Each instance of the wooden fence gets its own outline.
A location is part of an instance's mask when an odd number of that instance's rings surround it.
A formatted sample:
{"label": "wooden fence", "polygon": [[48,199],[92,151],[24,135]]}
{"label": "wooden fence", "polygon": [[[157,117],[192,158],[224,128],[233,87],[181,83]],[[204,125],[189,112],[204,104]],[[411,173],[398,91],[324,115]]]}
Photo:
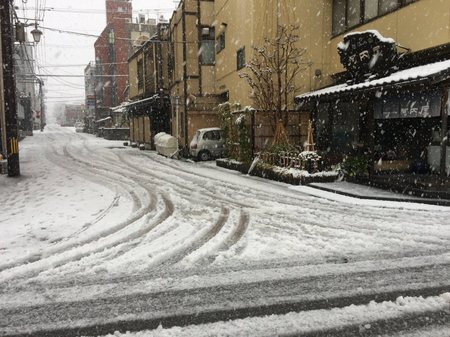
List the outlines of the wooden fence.
{"label": "wooden fence", "polygon": [[311,173],[319,171],[320,161],[320,157],[316,156],[311,156],[309,159],[304,153],[292,152],[271,153],[269,152],[261,152],[259,155],[260,160],[265,163],[271,165],[287,168],[293,168],[301,170],[305,170]]}

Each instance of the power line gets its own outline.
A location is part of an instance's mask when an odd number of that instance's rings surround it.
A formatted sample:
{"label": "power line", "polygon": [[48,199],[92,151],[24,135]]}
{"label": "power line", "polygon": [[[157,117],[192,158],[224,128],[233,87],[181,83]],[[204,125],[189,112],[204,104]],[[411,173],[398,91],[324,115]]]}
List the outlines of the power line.
{"label": "power line", "polygon": [[[70,77],[83,78],[86,76],[84,75],[65,74],[37,74],[34,76],[43,77]],[[130,75],[126,74],[116,74],[112,75],[92,75],[92,77],[127,77]]]}
{"label": "power line", "polygon": [[[59,12],[66,13],[89,14],[101,14],[103,15],[107,13],[114,13],[121,14],[120,12],[116,11],[108,11],[100,9],[94,9],[72,8],[63,8],[47,7],[43,9],[43,11],[48,12]],[[133,13],[137,13],[138,14],[143,12],[147,13],[154,12],[155,14],[159,14],[165,12],[171,12],[175,9],[171,8],[155,8],[153,9],[148,9],[132,10]],[[33,11],[34,7],[30,7],[28,9]]]}
{"label": "power line", "polygon": [[[67,67],[85,67],[89,64],[47,64],[45,65],[40,65],[40,67],[47,68]],[[102,66],[103,65],[122,64],[128,64],[128,62],[115,62],[113,63],[101,63]],[[97,64],[98,67],[100,64]]]}
{"label": "power line", "polygon": [[[54,32],[64,33],[82,36],[96,38],[98,38],[102,37],[107,38],[104,36],[98,35],[65,30],[50,27],[38,26],[41,28],[45,30],[56,31]],[[162,43],[183,44],[193,44],[197,45],[198,43],[199,42],[183,41],[168,41],[152,39],[148,39],[150,40],[145,41],[145,43]],[[115,37],[116,40],[118,40],[135,41],[135,39],[119,37]]]}

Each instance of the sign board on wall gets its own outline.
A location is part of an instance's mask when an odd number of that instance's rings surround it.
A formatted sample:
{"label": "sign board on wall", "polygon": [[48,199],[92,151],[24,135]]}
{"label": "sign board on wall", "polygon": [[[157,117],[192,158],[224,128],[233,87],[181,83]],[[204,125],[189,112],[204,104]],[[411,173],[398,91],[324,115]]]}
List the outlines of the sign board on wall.
{"label": "sign board on wall", "polygon": [[370,79],[389,75],[396,64],[398,59],[397,47],[394,40],[389,38],[384,38],[378,31],[372,30],[350,33],[344,36],[343,42],[338,44],[338,51],[342,65],[345,67],[351,76],[353,83],[359,83]]}
{"label": "sign board on wall", "polygon": [[441,113],[441,96],[439,91],[433,91],[429,92],[420,92],[412,93],[412,92],[395,96],[386,96],[381,98],[376,101],[374,114],[376,119],[412,118],[417,118],[438,117]]}

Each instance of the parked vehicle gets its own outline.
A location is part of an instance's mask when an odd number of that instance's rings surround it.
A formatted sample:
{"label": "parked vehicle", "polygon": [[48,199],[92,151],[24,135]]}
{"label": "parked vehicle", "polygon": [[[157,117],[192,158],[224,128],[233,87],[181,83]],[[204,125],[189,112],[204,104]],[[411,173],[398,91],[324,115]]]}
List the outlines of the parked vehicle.
{"label": "parked vehicle", "polygon": [[209,160],[215,157],[222,157],[224,150],[224,142],[223,133],[220,128],[205,128],[197,130],[190,144],[190,152],[191,156],[199,160],[204,161]]}

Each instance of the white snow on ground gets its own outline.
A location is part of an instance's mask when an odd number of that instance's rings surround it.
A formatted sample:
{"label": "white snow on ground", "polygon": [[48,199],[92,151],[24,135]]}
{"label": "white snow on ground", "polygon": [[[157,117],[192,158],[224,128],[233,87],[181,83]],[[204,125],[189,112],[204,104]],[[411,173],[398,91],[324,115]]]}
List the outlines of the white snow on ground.
{"label": "white snow on ground", "polygon": [[[124,147],[121,142],[108,141],[51,125],[45,131],[20,142],[22,177],[16,180],[0,175],[0,188],[8,193],[0,193],[2,209],[0,216],[0,283],[5,291],[0,292],[0,309],[26,305],[74,301],[138,293],[141,288],[149,292],[274,280],[311,275],[329,276],[359,271],[372,271],[404,267],[448,264],[450,241],[450,208],[416,203],[364,200],[334,194],[305,186],[295,187],[241,174],[216,167],[213,163],[196,163],[172,160],[150,152]],[[123,277],[127,283],[116,285],[103,281]],[[51,287],[66,282],[73,283],[71,287]],[[132,280],[135,275],[149,275],[147,279]],[[41,285],[46,291],[37,291]]]}
{"label": "white snow on ground", "polygon": [[[16,277],[38,276],[42,281],[46,278],[62,278],[72,274],[83,275],[134,273],[172,261],[185,269],[198,264],[216,266],[278,259],[293,259],[304,264],[347,262],[432,254],[437,251],[437,256],[448,249],[450,242],[450,208],[422,204],[356,199],[322,191],[305,186],[296,187],[238,174],[209,164],[174,161],[151,153],[123,147],[121,142],[112,142],[60,128],[51,128],[22,142],[22,170],[25,177],[17,181],[2,177],[2,183],[7,183],[20,202],[9,204],[0,224],[10,232],[0,239],[2,261],[9,261],[25,250],[35,252],[35,242],[47,242],[55,238],[65,239],[54,246],[41,244],[37,256],[45,257],[31,264],[23,264],[1,271],[0,278],[11,280]],[[219,221],[222,207],[226,207],[226,215]],[[106,213],[99,221],[95,220],[104,209]],[[133,218],[132,208],[139,215]],[[39,172],[31,178],[29,172]],[[25,206],[36,204],[38,209]],[[174,210],[167,211],[171,203]],[[84,230],[91,223],[95,224]]]}
{"label": "white snow on ground", "polygon": [[84,179],[45,160],[42,144],[37,137],[29,137],[20,143],[21,157],[21,168],[22,174],[20,178],[8,178],[0,175],[0,205],[2,205],[0,215],[0,267],[15,260],[39,255],[47,249],[72,237],[79,236],[85,232],[91,232],[93,227],[99,228],[131,212],[131,203],[127,196],[122,194],[118,191]]}
{"label": "white snow on ground", "polygon": [[[450,293],[445,293],[439,296],[425,298],[400,297],[394,302],[384,302],[380,303],[372,302],[366,305],[352,305],[347,307],[328,310],[315,310],[297,313],[293,312],[283,315],[275,315],[242,319],[225,322],[221,322],[183,327],[175,327],[166,329],[161,326],[155,330],[132,333],[128,332],[123,334],[118,332],[105,336],[109,337],[170,337],[193,336],[200,337],[205,336],[232,336],[236,337],[255,336],[278,336],[292,333],[299,334],[314,331],[331,329],[348,325],[359,325],[362,331],[372,329],[370,322],[374,320],[382,320],[392,318],[401,318],[407,315],[427,311],[450,310]],[[450,333],[450,327],[441,327],[438,333]]]}

